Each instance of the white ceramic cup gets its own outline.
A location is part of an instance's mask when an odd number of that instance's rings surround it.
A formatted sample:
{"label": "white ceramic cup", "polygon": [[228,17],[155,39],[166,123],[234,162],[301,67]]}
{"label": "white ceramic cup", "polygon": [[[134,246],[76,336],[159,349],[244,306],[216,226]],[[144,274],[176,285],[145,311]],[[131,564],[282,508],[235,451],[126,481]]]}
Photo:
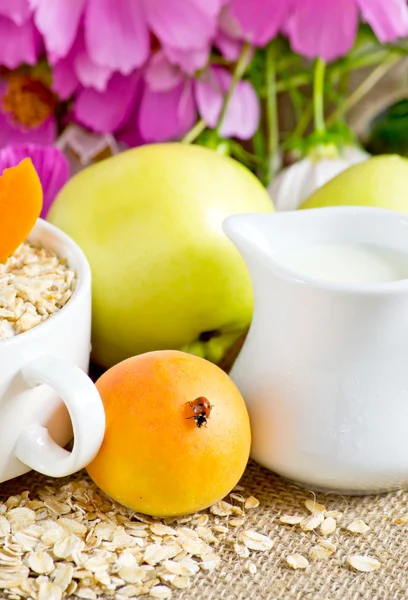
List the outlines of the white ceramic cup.
{"label": "white ceramic cup", "polygon": [[[66,258],[77,275],[77,285],[71,299],[61,310],[33,329],[9,339],[0,341],[0,483],[33,469],[47,475],[57,477],[66,476],[86,466],[98,452],[103,439],[105,427],[105,416],[102,401],[96,388],[86,373],[89,367],[91,316],[91,277],[90,268],[84,254],[74,241],[56,227],[39,219],[29,237],[30,242],[55,251],[60,256]],[[74,445],[70,453],[64,447],[74,434]]]}

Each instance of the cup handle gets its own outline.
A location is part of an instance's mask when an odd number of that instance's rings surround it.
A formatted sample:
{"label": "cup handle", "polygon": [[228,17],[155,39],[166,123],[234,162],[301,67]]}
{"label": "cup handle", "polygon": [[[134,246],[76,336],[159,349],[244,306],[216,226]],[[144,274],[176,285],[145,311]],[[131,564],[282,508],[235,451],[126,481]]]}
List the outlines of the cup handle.
{"label": "cup handle", "polygon": [[72,423],[74,438],[74,445],[71,453],[58,445],[51,437],[47,429],[39,423],[34,423],[28,426],[19,436],[14,452],[15,456],[22,462],[31,468],[45,475],[56,477],[62,477],[80,470],[90,463],[97,453],[102,443],[105,430],[105,414],[101,398],[95,386],[89,377],[78,367],[64,359],[53,356],[42,356],[33,360],[22,369],[22,375],[26,383],[31,387],[41,384],[46,384],[53,388],[60,396],[67,407]]}

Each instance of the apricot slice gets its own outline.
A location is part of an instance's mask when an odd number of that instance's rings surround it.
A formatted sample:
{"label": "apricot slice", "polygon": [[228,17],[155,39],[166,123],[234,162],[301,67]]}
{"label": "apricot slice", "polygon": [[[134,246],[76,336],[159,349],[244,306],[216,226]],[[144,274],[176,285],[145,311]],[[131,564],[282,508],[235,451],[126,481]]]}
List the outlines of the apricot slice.
{"label": "apricot slice", "polygon": [[43,199],[42,185],[34,166],[30,158],[24,158],[17,166],[5,169],[0,179],[0,261],[6,260],[28,236],[41,212]]}

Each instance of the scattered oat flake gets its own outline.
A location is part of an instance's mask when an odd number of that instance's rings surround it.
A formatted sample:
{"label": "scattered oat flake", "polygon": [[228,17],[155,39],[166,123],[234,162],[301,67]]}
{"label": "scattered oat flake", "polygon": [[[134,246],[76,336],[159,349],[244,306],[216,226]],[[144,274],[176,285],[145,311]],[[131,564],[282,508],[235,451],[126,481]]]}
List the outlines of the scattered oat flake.
{"label": "scattered oat flake", "polygon": [[199,564],[199,565],[203,570],[207,571],[211,571],[217,567],[221,560],[219,556],[214,553],[209,553],[211,554],[206,554],[202,559],[202,560]]}
{"label": "scattered oat flake", "polygon": [[303,516],[291,515],[284,515],[279,518],[281,523],[292,525],[296,525],[301,523],[304,519],[304,517]]}
{"label": "scattered oat flake", "polygon": [[231,499],[241,503],[244,504],[246,501],[245,497],[240,494],[232,492],[230,495],[230,497]]}
{"label": "scattered oat flake", "polygon": [[313,560],[317,561],[318,560],[326,560],[330,557],[332,553],[326,548],[325,548],[320,545],[316,545],[311,548],[309,552],[309,557]]}
{"label": "scattered oat flake", "polygon": [[332,517],[326,517],[320,526],[320,533],[325,536],[328,535],[333,534],[336,529],[337,525],[336,520]]}
{"label": "scattered oat flake", "polygon": [[247,509],[257,508],[260,504],[259,500],[253,496],[251,496],[245,501],[244,508]]}
{"label": "scattered oat flake", "polygon": [[155,598],[166,600],[166,599],[171,598],[172,594],[171,590],[167,586],[161,585],[157,585],[153,587],[149,590],[149,595]]}
{"label": "scattered oat flake", "polygon": [[244,524],[245,523],[245,519],[242,517],[237,517],[230,519],[228,522],[230,526],[234,527],[238,527]]}
{"label": "scattered oat flake", "polygon": [[89,587],[84,587],[76,590],[75,595],[80,598],[90,600],[97,600],[97,596],[94,590],[93,590]]}
{"label": "scattered oat flake", "polygon": [[176,532],[177,533],[175,529],[163,524],[159,522],[150,525],[150,529],[153,534],[161,536],[170,535],[176,535]]}
{"label": "scattered oat flake", "polygon": [[251,562],[247,564],[247,569],[249,573],[253,575],[256,574],[257,570],[257,568],[255,564]]}
{"label": "scattered oat flake", "polygon": [[62,592],[61,588],[54,584],[55,583],[45,582],[40,584],[37,596],[37,600],[61,600],[62,596]]}
{"label": "scattered oat flake", "polygon": [[241,533],[239,537],[239,541],[243,543],[246,547],[252,550],[262,551],[266,551],[271,549],[273,545],[272,540],[267,536],[259,533],[253,530],[246,530]]}
{"label": "scattered oat flake", "polygon": [[358,571],[365,572],[370,572],[380,568],[381,564],[378,560],[374,558],[369,556],[359,555],[352,555],[346,558],[349,565],[353,568]]}
{"label": "scattered oat flake", "polygon": [[164,568],[169,572],[178,575],[193,575],[197,573],[200,569],[200,568],[197,562],[189,558],[185,558],[179,561],[167,560],[166,559],[163,563]]}
{"label": "scattered oat flake", "polygon": [[224,534],[229,532],[229,531],[228,527],[223,526],[219,525],[216,525],[212,527],[213,531]]}
{"label": "scattered oat flake", "polygon": [[313,514],[325,513],[327,508],[323,505],[318,503],[314,500],[308,498],[305,502],[305,507]]}
{"label": "scattered oat flake", "polygon": [[195,529],[198,535],[202,540],[208,544],[212,543],[216,543],[218,541],[217,537],[213,534],[212,530],[208,527],[203,526],[199,526]]}
{"label": "scattered oat flake", "polygon": [[329,540],[327,540],[323,539],[319,541],[319,546],[321,546],[326,549],[331,553],[333,553],[336,551],[337,547]]}
{"label": "scattered oat flake", "polygon": [[361,520],[356,520],[351,522],[346,528],[349,531],[353,533],[357,533],[361,534],[366,532],[371,529],[370,528],[364,521],[360,519]]}
{"label": "scattered oat flake", "polygon": [[294,569],[306,569],[309,564],[308,560],[302,555],[300,554],[292,554],[287,556],[286,560],[289,566]]}
{"label": "scattered oat flake", "polygon": [[342,512],[335,510],[329,510],[331,511],[326,511],[325,516],[328,517],[332,517],[337,520],[339,520],[342,518],[343,514]]}
{"label": "scattered oat flake", "polygon": [[67,504],[61,503],[56,500],[52,498],[47,498],[44,502],[45,507],[49,509],[50,511],[56,515],[60,515],[67,514],[71,512],[71,508]]}
{"label": "scattered oat flake", "polygon": [[87,532],[87,528],[84,524],[77,521],[72,518],[66,517],[60,517],[57,522],[59,526],[60,526],[65,530],[70,533],[80,536],[84,536]]}
{"label": "scattered oat flake", "polygon": [[198,556],[201,556],[207,553],[211,552],[211,548],[203,541],[199,539],[196,540],[192,539],[188,539],[182,543],[182,547],[187,553]]}
{"label": "scattered oat flake", "polygon": [[171,585],[178,589],[187,589],[191,584],[191,580],[186,576],[174,576],[174,578],[171,582]]}
{"label": "scattered oat flake", "polygon": [[11,529],[10,524],[10,522],[4,516],[0,516],[0,537],[4,537],[8,535],[9,534]]}
{"label": "scattered oat flake", "polygon": [[24,507],[17,507],[11,509],[6,515],[14,531],[24,529],[31,524],[35,523],[36,519],[36,513],[32,510],[28,508]]}
{"label": "scattered oat flake", "polygon": [[37,552],[29,555],[27,561],[27,563],[31,570],[39,574],[43,574],[50,573],[54,568],[54,562],[51,556],[46,552]]}
{"label": "scattered oat flake", "polygon": [[72,565],[66,564],[61,564],[60,562],[52,573],[52,577],[55,584],[63,591],[67,590],[68,587],[72,580],[74,570]]}
{"label": "scattered oat flake", "polygon": [[81,551],[85,545],[83,541],[74,534],[70,534],[55,543],[53,549],[54,554],[59,558],[67,558],[71,556],[75,552]]}
{"label": "scattered oat flake", "polygon": [[300,526],[303,531],[311,531],[315,529],[320,526],[323,522],[324,520],[324,516],[323,512],[318,512],[320,513],[314,513],[307,517],[301,521]]}
{"label": "scattered oat flake", "polygon": [[237,555],[241,558],[248,558],[250,555],[249,549],[245,546],[241,544],[235,543],[234,546],[234,550]]}
{"label": "scattered oat flake", "polygon": [[224,501],[220,501],[210,507],[210,512],[215,515],[220,516],[227,516],[233,514],[234,514],[236,507]]}

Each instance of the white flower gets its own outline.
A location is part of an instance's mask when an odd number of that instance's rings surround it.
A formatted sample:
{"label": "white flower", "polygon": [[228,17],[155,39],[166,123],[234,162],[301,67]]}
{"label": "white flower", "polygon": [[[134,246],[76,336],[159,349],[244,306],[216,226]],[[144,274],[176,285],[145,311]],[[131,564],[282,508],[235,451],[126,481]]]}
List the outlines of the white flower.
{"label": "white flower", "polygon": [[282,170],[277,176],[268,189],[275,207],[276,211],[282,211],[295,210],[317,189],[322,186],[341,172],[353,165],[368,159],[371,156],[359,148],[352,146],[348,146],[343,152],[341,156],[328,156],[318,157],[311,155]]}

